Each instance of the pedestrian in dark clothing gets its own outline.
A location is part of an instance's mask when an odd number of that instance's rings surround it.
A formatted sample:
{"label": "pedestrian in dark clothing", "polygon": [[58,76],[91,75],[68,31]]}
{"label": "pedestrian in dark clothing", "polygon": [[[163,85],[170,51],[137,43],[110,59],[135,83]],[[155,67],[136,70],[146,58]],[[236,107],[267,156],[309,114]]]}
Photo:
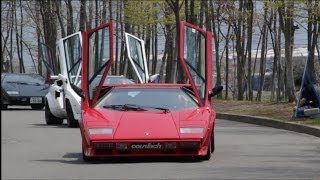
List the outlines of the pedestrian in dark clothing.
{"label": "pedestrian in dark clothing", "polygon": [[[300,95],[298,94],[297,98],[296,99],[296,105],[294,109],[298,111],[297,114],[301,116],[305,115],[304,114],[304,110],[313,108],[317,108],[319,107],[319,103],[317,99],[316,95],[312,88],[312,84],[308,83],[310,82],[305,81],[302,88],[301,87]],[[299,79],[295,81],[295,84],[296,88],[300,89],[299,87],[301,86],[301,79]]]}

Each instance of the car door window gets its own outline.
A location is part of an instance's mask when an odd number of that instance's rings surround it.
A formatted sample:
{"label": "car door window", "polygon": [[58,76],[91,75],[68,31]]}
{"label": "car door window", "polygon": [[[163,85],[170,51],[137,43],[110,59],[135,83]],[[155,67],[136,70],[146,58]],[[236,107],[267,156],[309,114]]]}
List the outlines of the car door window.
{"label": "car door window", "polygon": [[147,83],[149,79],[148,69],[146,61],[145,50],[144,41],[130,34],[126,33],[125,32],[127,50],[127,54],[130,62],[141,84],[142,83]]}
{"label": "car door window", "polygon": [[88,60],[89,66],[89,77],[89,95],[90,99],[93,99],[94,91],[96,88],[96,83],[95,85],[94,80],[98,75],[102,76],[109,62],[110,58],[110,41],[109,28],[104,28],[96,31],[92,33],[92,34],[89,38],[89,46],[88,44],[89,50],[88,56],[89,62]]}
{"label": "car door window", "polygon": [[209,102],[208,94],[212,87],[212,33],[201,28],[195,25],[188,23],[184,21],[180,21],[180,30],[179,53],[178,57],[185,73],[186,74],[188,83],[190,83],[192,90],[194,94],[201,106]]}
{"label": "car door window", "polygon": [[80,66],[81,62],[81,44],[80,37],[77,33],[77,35],[72,36],[64,40],[64,48],[66,63],[67,68],[68,76],[70,83],[71,83],[76,85],[79,81],[80,80],[79,75],[81,70]]}
{"label": "car door window", "polygon": [[205,88],[206,64],[206,44],[204,35],[200,32],[190,27],[185,27],[184,32],[185,30],[184,37],[184,59],[186,60],[187,66],[195,83],[197,89],[201,98],[204,100],[206,87]]}

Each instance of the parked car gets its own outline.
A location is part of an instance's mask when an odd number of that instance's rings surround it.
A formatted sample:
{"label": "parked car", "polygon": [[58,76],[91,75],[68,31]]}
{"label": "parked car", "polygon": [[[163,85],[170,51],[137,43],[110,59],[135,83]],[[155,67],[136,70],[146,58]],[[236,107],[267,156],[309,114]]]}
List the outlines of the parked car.
{"label": "parked car", "polygon": [[[61,104],[63,104],[63,99],[59,97],[64,97],[64,91],[62,87],[62,82],[58,80],[54,84],[50,89],[51,91],[47,94],[47,98],[51,99],[51,107],[50,109],[49,103],[46,104],[45,109],[45,116],[46,122],[48,125],[53,124],[62,124],[64,119],[67,119],[67,125],[70,127],[74,127],[78,125],[77,123],[78,119],[75,119],[74,115],[70,108],[68,109],[67,109],[69,112],[62,108]],[[134,82],[127,78],[123,76],[109,76],[104,80],[104,85],[117,84],[134,84]],[[97,86],[100,81],[101,77],[102,76],[98,76],[91,82]],[[71,104],[67,104],[74,108],[77,112],[81,110],[80,104],[78,105],[72,106]],[[82,99],[76,93],[73,98],[77,98]],[[81,81],[79,81],[77,86],[81,87]],[[71,103],[69,100],[67,103]],[[46,98],[46,102],[48,102],[48,101]],[[75,124],[70,124],[73,122]]]}
{"label": "parked car", "polygon": [[[81,97],[77,91],[81,87],[82,55],[82,32],[77,32],[59,40],[57,45],[58,49],[57,58],[59,66],[60,72],[57,76],[51,76],[55,81],[50,87],[45,99],[45,116],[46,124],[50,125],[53,124],[63,124],[63,119],[67,119],[67,127],[77,127],[79,119],[81,118]],[[139,50],[139,58],[141,59],[143,55],[143,61],[137,61],[137,59],[129,58],[135,74],[138,78],[138,83],[155,82],[159,79],[159,74],[149,76],[144,50],[144,41],[130,34],[126,33],[126,35],[131,37],[139,42],[141,46]],[[108,75],[102,85],[119,84],[129,84],[136,83],[123,76],[116,76]],[[101,74],[96,74],[90,81],[94,90],[95,90],[102,76]],[[102,67],[100,62],[95,68],[100,68],[101,70],[108,67]],[[100,56],[104,59],[101,61],[106,61],[107,58]]]}
{"label": "parked car", "polygon": [[44,96],[48,93],[49,84],[45,83],[45,79],[41,76],[37,74],[7,73],[1,73],[1,91],[2,95],[1,108],[6,110],[10,105],[27,106],[31,106],[32,109],[43,109],[44,105]]}
{"label": "parked car", "polygon": [[[60,74],[56,76],[51,76],[55,81],[50,87],[48,92],[45,97],[45,116],[46,124],[50,125],[55,124],[62,124],[64,119],[67,119],[67,123],[68,127],[77,127],[81,112],[81,97],[75,92],[81,85],[81,70],[82,36],[82,32],[77,32],[59,40],[57,45],[58,49],[57,57],[56,57],[58,61]],[[135,83],[123,76],[109,76],[104,81],[105,84],[122,84]],[[100,81],[101,76],[96,76],[92,83],[97,86]]]}
{"label": "parked car", "polygon": [[[109,72],[110,68],[98,68],[112,66],[114,54],[113,43],[113,26],[112,21],[108,23],[87,31],[83,35],[83,54],[81,88],[77,88],[77,92],[81,98],[81,118],[79,123],[82,140],[82,156],[85,161],[90,161],[100,157],[157,156],[190,156],[205,160],[209,160],[214,150],[214,130],[216,114],[212,106],[211,98],[223,90],[220,86],[212,89],[212,33],[184,21],[180,22],[179,60],[187,79],[186,84],[149,83],[146,62],[142,51],[144,48],[142,42],[135,37],[126,35],[127,52],[129,59],[133,60],[133,66],[137,66],[136,71],[140,75],[139,80],[143,82],[134,84],[101,86],[102,82]],[[103,75],[97,88],[92,81],[98,75]],[[94,41],[99,38],[105,41]],[[97,63],[101,66],[96,67]]]}

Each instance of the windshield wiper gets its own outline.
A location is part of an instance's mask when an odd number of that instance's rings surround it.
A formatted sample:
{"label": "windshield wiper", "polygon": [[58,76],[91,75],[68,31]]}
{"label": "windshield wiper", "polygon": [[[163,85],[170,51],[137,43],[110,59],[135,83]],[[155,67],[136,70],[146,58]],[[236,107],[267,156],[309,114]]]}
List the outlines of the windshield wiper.
{"label": "windshield wiper", "polygon": [[107,105],[103,106],[103,108],[107,108],[121,110],[130,110],[141,111],[145,111],[145,109],[144,109],[140,106],[132,104],[125,104],[123,105]]}
{"label": "windshield wiper", "polygon": [[6,81],[6,83],[10,83],[23,84],[27,84],[25,82],[13,81]]}
{"label": "windshield wiper", "polygon": [[124,107],[124,105],[104,105],[103,108],[111,109],[124,110],[125,110]]}
{"label": "windshield wiper", "polygon": [[27,85],[34,85],[39,86],[42,84],[39,83],[27,82],[13,81],[8,81],[5,83],[13,83]]}
{"label": "windshield wiper", "polygon": [[40,86],[42,84],[38,83],[33,83],[29,82],[31,83],[25,83],[28,85],[33,85]]}
{"label": "windshield wiper", "polygon": [[169,112],[169,109],[165,108],[149,106],[141,106],[133,104],[125,104],[123,105],[107,105],[103,106],[103,108],[107,108],[121,110],[129,110],[142,111],[146,111],[147,108],[155,109],[163,111],[166,113]]}
{"label": "windshield wiper", "polygon": [[141,111],[145,111],[145,109],[141,106],[133,104],[125,104],[124,106],[125,110],[134,110]]}
{"label": "windshield wiper", "polygon": [[143,106],[143,108],[150,108],[164,111],[166,113],[170,111],[169,109],[165,108],[158,107],[148,106]]}

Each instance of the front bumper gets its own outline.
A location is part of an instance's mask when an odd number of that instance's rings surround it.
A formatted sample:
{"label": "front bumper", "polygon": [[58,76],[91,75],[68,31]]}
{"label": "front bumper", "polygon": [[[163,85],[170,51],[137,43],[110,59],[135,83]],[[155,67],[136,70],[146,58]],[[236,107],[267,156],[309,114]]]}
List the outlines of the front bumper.
{"label": "front bumper", "polygon": [[90,145],[87,145],[84,141],[83,146],[84,154],[89,157],[128,157],[151,156],[202,156],[206,155],[208,149],[208,145],[207,141],[203,142],[199,139],[194,139],[182,140],[171,140],[169,141],[165,140],[159,141],[161,140],[152,140],[144,141],[146,140],[114,141],[91,141]]}
{"label": "front bumper", "polygon": [[[26,106],[36,104],[44,104],[44,97],[38,97],[36,98],[40,98],[42,99],[41,102],[34,103],[30,103],[30,101],[31,97],[29,97],[11,96],[7,98],[6,101],[3,102],[3,104],[10,105],[17,105]],[[36,97],[37,96],[34,96],[32,97]]]}

